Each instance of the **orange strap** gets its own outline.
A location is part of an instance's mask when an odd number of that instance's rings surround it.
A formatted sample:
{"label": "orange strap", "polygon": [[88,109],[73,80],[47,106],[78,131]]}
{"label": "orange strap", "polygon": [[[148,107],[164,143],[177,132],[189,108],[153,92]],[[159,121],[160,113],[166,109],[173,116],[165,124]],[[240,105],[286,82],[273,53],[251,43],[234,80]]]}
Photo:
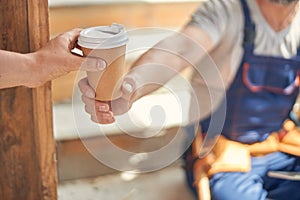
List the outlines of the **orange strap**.
{"label": "orange strap", "polygon": [[[300,156],[300,131],[295,125],[292,121],[288,120],[284,123],[283,129],[279,132],[275,132],[269,136],[266,140],[262,142],[258,142],[250,145],[237,142],[226,139],[224,136],[220,136],[217,143],[213,149],[210,155],[210,159],[204,159],[200,162],[205,166],[205,170],[209,176],[221,172],[246,172],[250,171],[251,167],[251,156],[262,156],[278,151],[290,154],[297,156]],[[199,147],[202,140],[198,138],[202,138],[201,134],[197,134],[197,136],[193,147],[198,147],[198,148],[194,148],[195,154],[199,155]],[[199,171],[199,170],[194,169],[194,172]]]}

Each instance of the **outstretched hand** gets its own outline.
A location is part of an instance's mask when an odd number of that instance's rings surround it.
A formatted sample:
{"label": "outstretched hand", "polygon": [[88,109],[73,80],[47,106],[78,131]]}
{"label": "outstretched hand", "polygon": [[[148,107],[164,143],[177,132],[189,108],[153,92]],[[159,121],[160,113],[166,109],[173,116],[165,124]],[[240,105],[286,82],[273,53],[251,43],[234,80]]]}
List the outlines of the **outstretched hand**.
{"label": "outstretched hand", "polygon": [[82,97],[81,98],[85,105],[85,111],[90,114],[91,118],[91,120],[97,123],[104,124],[109,124],[114,122],[115,120],[115,115],[120,115],[124,113],[128,112],[131,107],[133,102],[132,102],[133,86],[125,81],[124,82],[122,88],[123,94],[120,98],[107,102],[95,100],[95,92],[91,86],[89,84],[87,78],[85,78],[79,81],[79,88],[82,93]]}
{"label": "outstretched hand", "polygon": [[83,57],[78,55],[71,52],[71,50],[75,48],[77,44],[77,40],[79,36],[81,29],[77,28],[64,33],[59,35],[53,39],[48,42],[48,44],[37,51],[33,53],[29,54],[34,62],[33,67],[30,72],[32,76],[30,82],[27,83],[27,86],[31,87],[35,87],[41,85],[50,80],[55,79],[72,71],[80,70],[89,71],[100,71],[106,68],[106,62],[99,58]]}

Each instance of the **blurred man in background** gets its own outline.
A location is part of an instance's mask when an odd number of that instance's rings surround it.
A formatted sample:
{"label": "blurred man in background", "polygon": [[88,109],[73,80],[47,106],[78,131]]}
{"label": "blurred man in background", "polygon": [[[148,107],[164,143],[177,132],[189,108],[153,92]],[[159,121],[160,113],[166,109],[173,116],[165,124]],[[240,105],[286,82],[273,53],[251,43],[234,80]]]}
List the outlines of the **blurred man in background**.
{"label": "blurred man in background", "polygon": [[[193,15],[191,21],[178,33],[160,42],[137,60],[124,80],[123,87],[123,96],[119,99],[113,101],[113,107],[111,111],[108,104],[94,100],[94,94],[86,79],[81,80],[79,85],[83,94],[82,98],[86,106],[86,110],[95,122],[102,123],[114,123],[114,115],[125,112],[129,109],[133,102],[159,87],[176,74],[186,67],[194,66],[194,70],[208,76],[199,76],[196,72],[192,78],[192,84],[197,96],[197,102],[201,111],[197,117],[200,122],[202,132],[206,133],[210,126],[219,126],[211,123],[211,114],[216,113],[225,104],[226,108],[225,121],[218,141],[211,153],[215,156],[213,162],[209,163],[207,173],[210,179],[210,185],[212,198],[228,200],[239,199],[247,200],[274,199],[300,199],[300,182],[276,179],[268,176],[268,171],[300,171],[300,133],[292,120],[287,120],[298,95],[300,81],[299,77],[300,63],[300,13],[298,0],[210,0],[204,2]],[[187,164],[192,166],[191,171],[187,171],[187,177],[191,187],[195,186],[194,172],[197,172],[197,156],[193,155],[193,148],[187,152],[186,158]],[[219,108],[211,109],[210,94],[222,90],[223,85],[227,92],[217,100]],[[207,73],[213,70],[208,63],[211,58],[216,65],[219,73]],[[224,85],[215,83],[215,79],[220,75]],[[155,85],[150,83],[161,83]]]}

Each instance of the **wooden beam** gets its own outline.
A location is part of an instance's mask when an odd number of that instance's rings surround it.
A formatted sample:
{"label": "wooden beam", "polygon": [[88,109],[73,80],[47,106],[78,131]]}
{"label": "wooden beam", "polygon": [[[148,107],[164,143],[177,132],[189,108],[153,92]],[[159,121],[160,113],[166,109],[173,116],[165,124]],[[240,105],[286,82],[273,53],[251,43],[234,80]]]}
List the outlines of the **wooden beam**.
{"label": "wooden beam", "polygon": [[[93,145],[92,149],[96,150],[97,149],[107,155],[109,155],[113,152],[115,147],[120,148],[129,152],[143,153],[156,151],[162,148],[171,142],[178,133],[179,129],[178,127],[167,129],[165,129],[156,134],[160,136],[148,138],[135,138],[125,133],[120,133],[115,135],[97,136],[85,139],[83,144],[81,139],[77,139],[60,141],[57,144],[58,173],[59,181],[92,177],[105,175],[117,172],[117,170],[111,168],[102,163],[91,154],[85,145],[87,144]],[[118,157],[118,155],[114,155],[114,159],[118,159],[120,166],[128,166],[128,161],[123,158]],[[177,153],[179,146],[172,146],[172,151]],[[108,145],[107,139],[113,144],[115,145]],[[184,142],[184,138],[182,137],[182,142]]]}
{"label": "wooden beam", "polygon": [[[55,156],[55,141],[53,136],[52,119],[51,83],[48,83],[44,86],[36,89],[32,89],[21,87],[0,90],[0,199],[11,200],[44,200],[57,199],[57,176]],[[39,48],[49,40],[48,0],[0,0],[0,48],[2,49],[24,53],[31,52]]]}

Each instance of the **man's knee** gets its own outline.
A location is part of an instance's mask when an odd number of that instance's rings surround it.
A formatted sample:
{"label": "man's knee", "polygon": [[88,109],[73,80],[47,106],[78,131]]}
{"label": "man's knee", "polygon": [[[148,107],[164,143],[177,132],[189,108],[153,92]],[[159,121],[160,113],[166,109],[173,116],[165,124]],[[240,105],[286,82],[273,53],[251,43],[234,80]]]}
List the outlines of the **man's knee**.
{"label": "man's knee", "polygon": [[266,199],[267,193],[263,188],[263,184],[262,180],[259,176],[247,173],[220,173],[213,176],[210,181],[211,189],[211,193],[214,200],[242,200],[240,199],[247,200],[261,200]]}

